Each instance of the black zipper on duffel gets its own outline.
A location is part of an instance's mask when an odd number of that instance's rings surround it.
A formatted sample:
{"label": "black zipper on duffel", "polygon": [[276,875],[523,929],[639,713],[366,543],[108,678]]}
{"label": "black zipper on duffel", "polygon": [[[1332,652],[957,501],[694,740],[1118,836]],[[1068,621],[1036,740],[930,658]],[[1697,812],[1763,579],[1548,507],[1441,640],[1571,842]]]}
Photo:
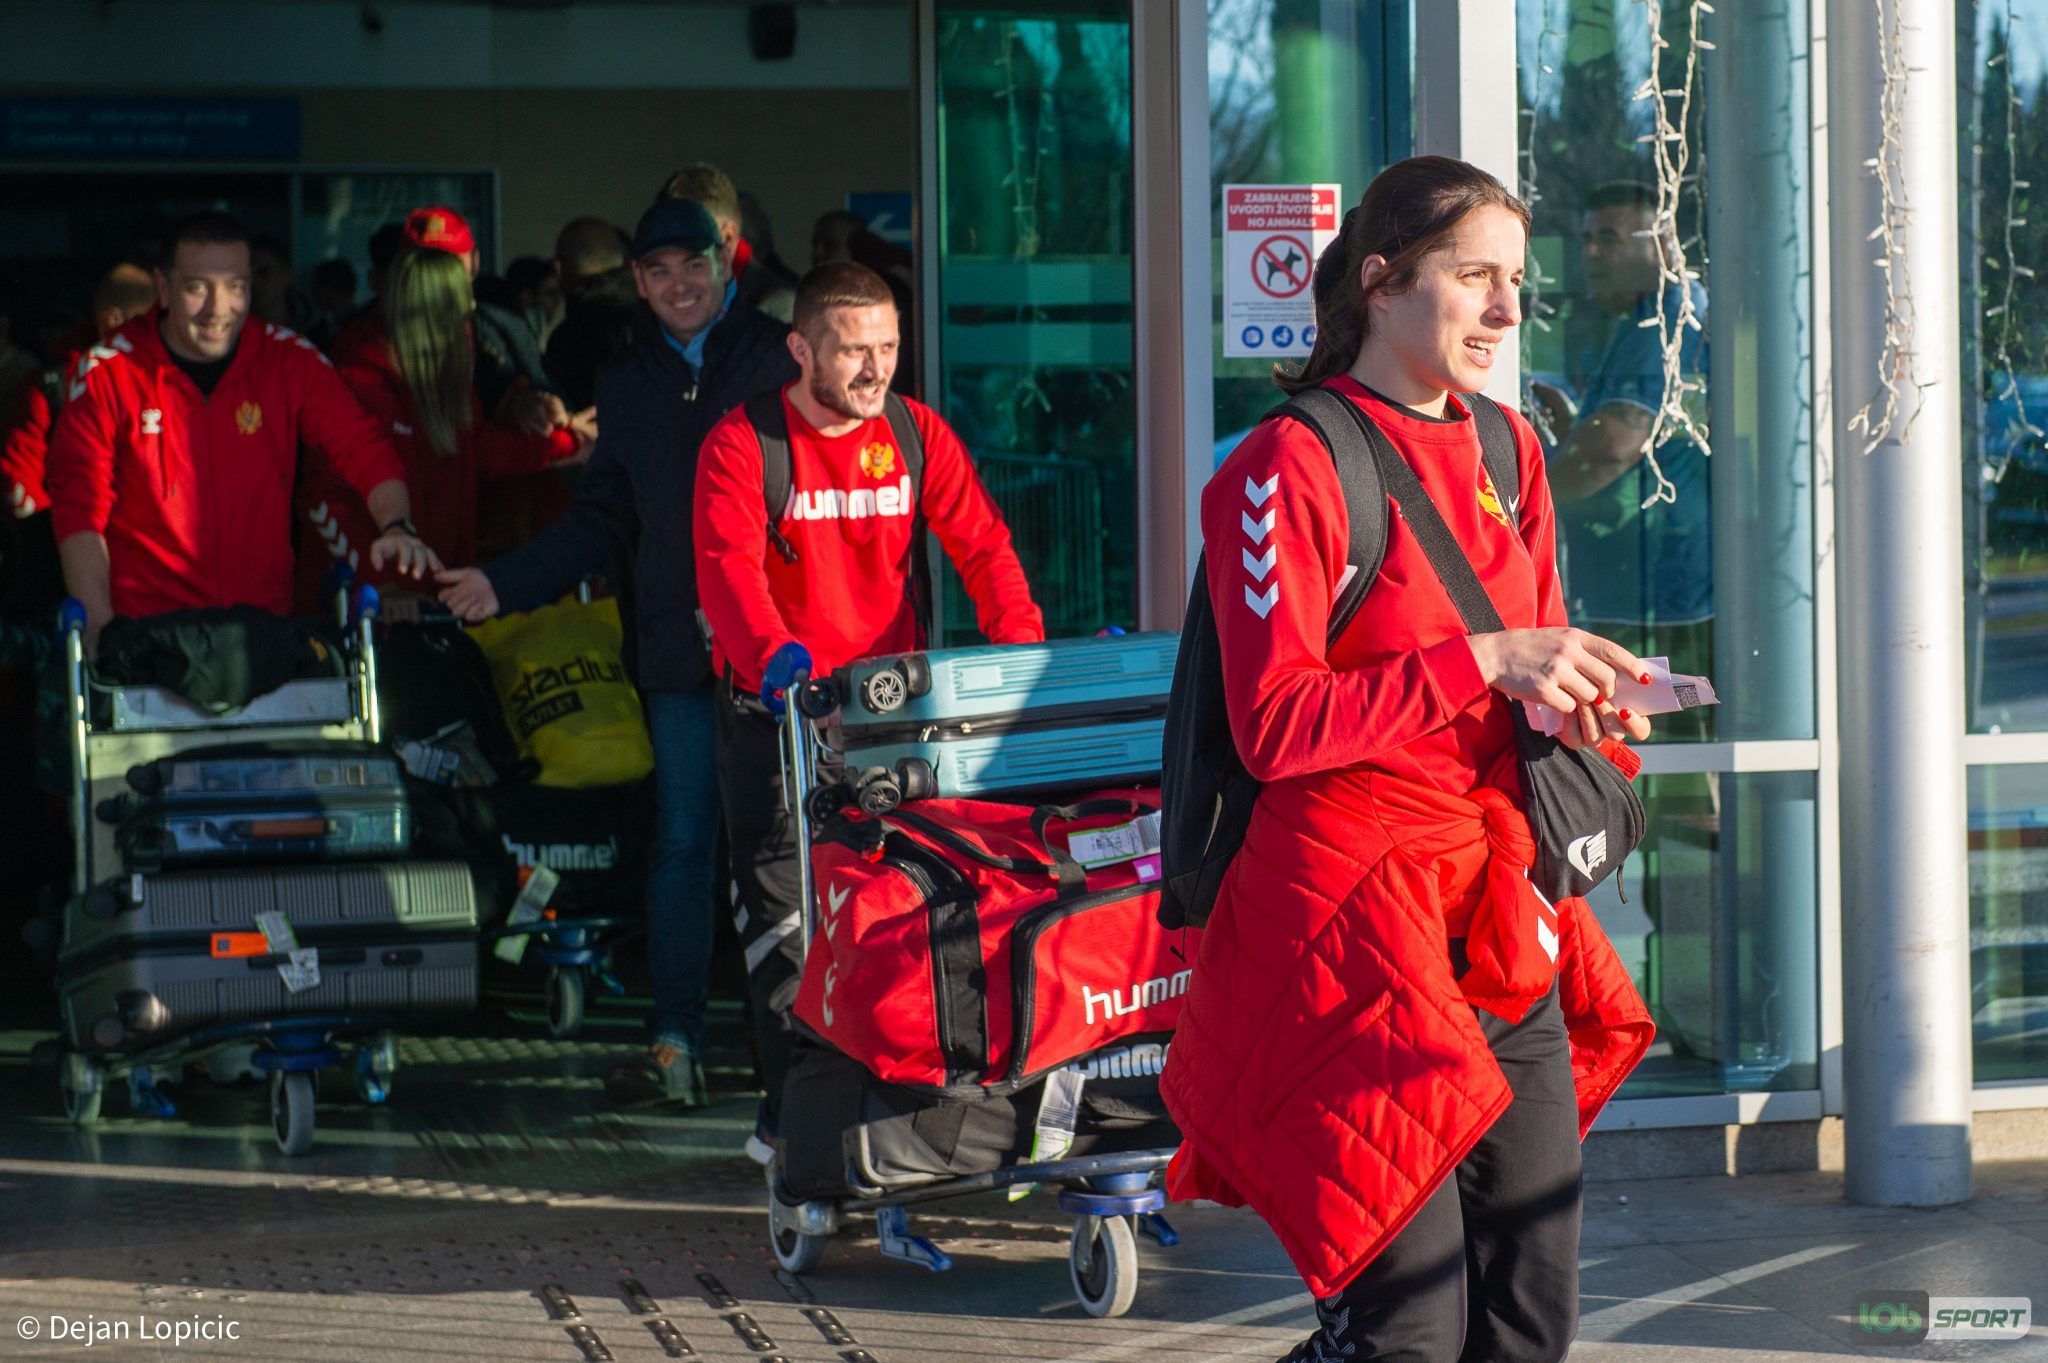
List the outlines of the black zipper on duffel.
{"label": "black zipper on duffel", "polygon": [[1056,902],[1021,916],[1013,929],[1012,945],[1013,1029],[1016,1041],[1007,1081],[1015,1084],[1027,1078],[1023,1067],[1030,1053],[1035,1027],[1034,1002],[1036,979],[1035,945],[1042,932],[1074,915],[1159,891],[1159,882],[1142,882]]}
{"label": "black zipper on duffel", "polygon": [[[946,1068],[946,1086],[978,1084],[989,1065],[989,1029],[985,994],[986,974],[982,957],[976,895],[973,885],[955,868],[902,832],[883,833],[878,863],[902,875],[926,901],[928,945],[939,1048]],[[877,842],[859,825],[848,825],[829,836],[868,859]]]}
{"label": "black zipper on duffel", "polygon": [[990,714],[949,720],[895,720],[843,726],[841,739],[848,749],[907,743],[942,742],[1040,731],[1075,730],[1146,721],[1163,717],[1167,708],[1167,696],[1137,697],[1108,708],[1100,704],[1080,703]]}

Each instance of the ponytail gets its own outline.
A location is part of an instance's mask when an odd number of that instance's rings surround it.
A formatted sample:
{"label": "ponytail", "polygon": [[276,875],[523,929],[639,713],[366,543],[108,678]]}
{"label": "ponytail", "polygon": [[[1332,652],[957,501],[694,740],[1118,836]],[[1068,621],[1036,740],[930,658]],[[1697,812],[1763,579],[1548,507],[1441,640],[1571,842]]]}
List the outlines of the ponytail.
{"label": "ponytail", "polygon": [[[1484,206],[1502,207],[1517,216],[1527,232],[1531,219],[1527,206],[1490,174],[1466,162],[1442,156],[1415,156],[1399,162],[1376,175],[1357,205],[1348,211],[1337,236],[1320,255],[1312,282],[1317,335],[1309,357],[1299,368],[1284,362],[1273,367],[1274,382],[1289,395],[1320,385],[1353,367],[1370,331],[1370,296],[1380,293],[1399,293],[1414,285],[1424,259],[1445,244],[1468,214]],[[1376,254],[1388,263],[1369,293],[1361,283],[1362,264]]]}

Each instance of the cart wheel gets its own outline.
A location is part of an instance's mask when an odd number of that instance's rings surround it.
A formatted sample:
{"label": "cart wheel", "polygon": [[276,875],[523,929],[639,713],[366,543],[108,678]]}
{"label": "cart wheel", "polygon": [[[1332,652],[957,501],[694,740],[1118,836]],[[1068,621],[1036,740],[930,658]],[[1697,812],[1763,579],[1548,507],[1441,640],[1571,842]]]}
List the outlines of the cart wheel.
{"label": "cart wheel", "polygon": [[559,1040],[578,1035],[584,1022],[588,983],[585,971],[579,966],[550,967],[548,985],[548,1018],[550,1034]]}
{"label": "cart wheel", "polygon": [[[1138,1279],[1138,1265],[1135,1239],[1128,1218],[1121,1216],[1077,1219],[1070,1245],[1070,1274],[1079,1301],[1090,1315],[1099,1318],[1121,1317],[1133,1305]],[[1084,1246],[1083,1239],[1092,1218],[1095,1224],[1092,1244]]]}
{"label": "cart wheel", "polygon": [[67,1119],[77,1126],[84,1127],[94,1124],[100,1115],[105,1083],[105,1070],[83,1054],[71,1052],[65,1055],[59,1075],[59,1083]]}
{"label": "cart wheel", "polygon": [[270,1083],[273,1132],[280,1151],[287,1156],[303,1155],[311,1150],[314,1142],[315,1120],[315,1086],[313,1073],[303,1071],[273,1071]]}
{"label": "cart wheel", "polygon": [[775,1190],[775,1170],[771,1163],[769,1175],[769,1214],[771,1246],[778,1265],[791,1274],[801,1274],[814,1269],[821,1259],[830,1237],[829,1233],[805,1232],[802,1228],[802,1207],[787,1206]]}

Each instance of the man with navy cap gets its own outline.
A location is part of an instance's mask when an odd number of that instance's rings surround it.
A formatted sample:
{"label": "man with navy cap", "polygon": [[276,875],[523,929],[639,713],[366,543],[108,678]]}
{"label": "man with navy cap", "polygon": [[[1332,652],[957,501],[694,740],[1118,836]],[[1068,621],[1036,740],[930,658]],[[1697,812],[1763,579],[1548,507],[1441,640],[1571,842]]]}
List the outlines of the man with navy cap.
{"label": "man with navy cap", "polygon": [[656,831],[647,892],[647,951],[655,989],[647,1053],[605,1076],[613,1101],[699,1104],[705,1097],[701,1055],[714,927],[714,855],[718,819],[712,667],[697,611],[691,504],[699,447],[714,422],[757,392],[779,388],[799,375],[786,343],[787,326],[736,303],[731,254],[711,213],[694,199],[663,199],[646,210],[633,234],[633,275],[645,307],[634,346],[599,372],[595,393],[601,437],[568,511],[536,539],[487,566],[443,571],[441,599],[465,621],[552,603],[590,574],[625,568],[628,662],[641,693],[656,758]]}

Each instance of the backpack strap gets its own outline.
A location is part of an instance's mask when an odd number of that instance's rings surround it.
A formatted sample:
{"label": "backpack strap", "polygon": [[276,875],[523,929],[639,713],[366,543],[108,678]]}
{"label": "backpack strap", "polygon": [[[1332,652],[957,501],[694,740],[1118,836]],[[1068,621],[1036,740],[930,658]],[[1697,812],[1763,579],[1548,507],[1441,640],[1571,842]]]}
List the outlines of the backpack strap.
{"label": "backpack strap", "polygon": [[1472,415],[1480,442],[1483,462],[1498,494],[1502,497],[1511,522],[1519,523],[1520,475],[1517,442],[1505,413],[1498,403],[1483,393],[1474,392],[1460,395]]}
{"label": "backpack strap", "polygon": [[1347,511],[1349,526],[1346,575],[1341,581],[1330,612],[1326,645],[1333,645],[1354,618],[1383,563],[1388,535],[1385,484],[1364,431],[1344,414],[1357,408],[1348,398],[1324,387],[1305,389],[1269,412],[1266,419],[1289,416],[1315,432],[1331,456]]}
{"label": "backpack strap", "polygon": [[787,564],[798,562],[796,550],[779,531],[779,523],[789,499],[793,483],[793,458],[781,390],[778,386],[753,395],[743,403],[744,414],[755,434],[761,452],[767,540]]}
{"label": "backpack strap", "polygon": [[914,616],[919,632],[918,644],[921,648],[930,639],[933,595],[925,519],[922,510],[922,479],[925,452],[920,430],[908,406],[900,396],[891,390],[885,395],[884,412],[911,484],[914,513],[908,558],[905,568],[906,591],[912,601]]}

